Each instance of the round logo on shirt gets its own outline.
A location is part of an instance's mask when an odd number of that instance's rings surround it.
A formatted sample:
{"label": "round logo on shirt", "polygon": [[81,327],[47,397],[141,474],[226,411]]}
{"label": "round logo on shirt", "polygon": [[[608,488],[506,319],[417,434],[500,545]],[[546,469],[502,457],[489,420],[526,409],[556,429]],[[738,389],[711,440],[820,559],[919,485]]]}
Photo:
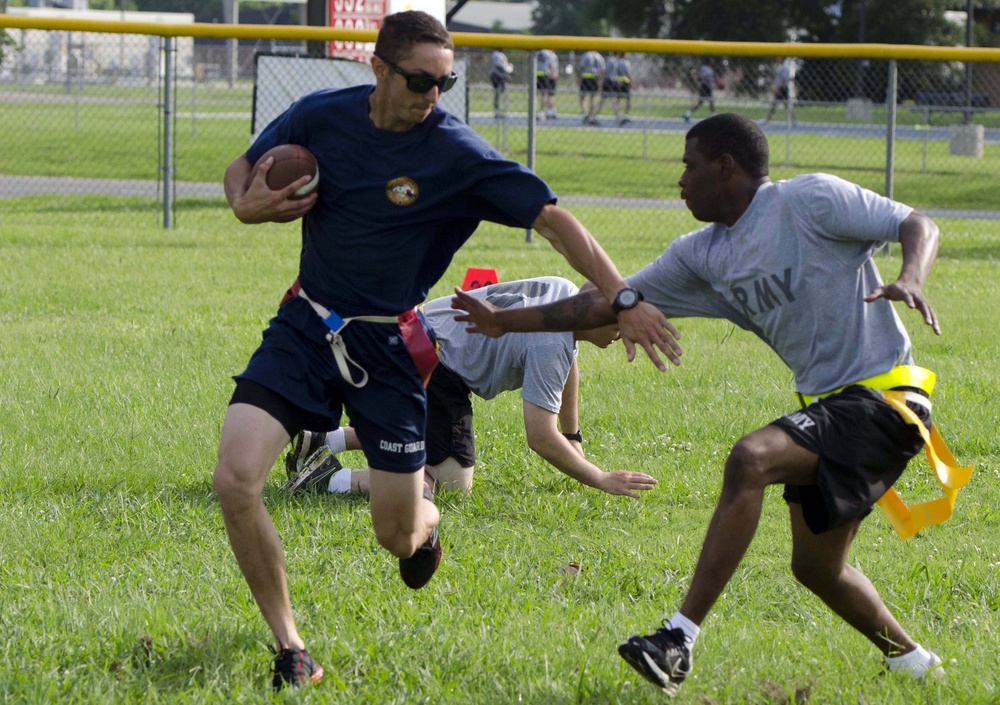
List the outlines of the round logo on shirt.
{"label": "round logo on shirt", "polygon": [[419,190],[417,184],[411,179],[407,177],[398,177],[389,181],[386,186],[386,194],[389,200],[394,204],[400,206],[405,206],[412,205],[417,199],[419,195]]}

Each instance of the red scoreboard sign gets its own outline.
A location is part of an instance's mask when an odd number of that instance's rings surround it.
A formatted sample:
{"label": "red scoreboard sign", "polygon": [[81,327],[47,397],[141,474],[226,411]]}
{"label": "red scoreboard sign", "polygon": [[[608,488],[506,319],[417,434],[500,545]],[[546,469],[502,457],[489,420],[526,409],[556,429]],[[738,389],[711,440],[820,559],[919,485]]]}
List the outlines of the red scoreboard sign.
{"label": "red scoreboard sign", "polygon": [[[382,18],[388,13],[387,0],[329,0],[329,26],[336,28],[377,30],[381,27]],[[329,45],[329,56],[369,62],[375,43],[341,41],[331,41]]]}

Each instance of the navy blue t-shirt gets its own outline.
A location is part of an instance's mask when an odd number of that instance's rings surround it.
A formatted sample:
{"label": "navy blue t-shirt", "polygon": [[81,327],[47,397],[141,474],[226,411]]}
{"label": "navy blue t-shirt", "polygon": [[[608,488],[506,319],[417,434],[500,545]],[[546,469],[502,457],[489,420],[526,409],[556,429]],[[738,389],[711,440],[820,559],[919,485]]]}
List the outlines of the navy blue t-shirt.
{"label": "navy blue t-shirt", "polygon": [[319,196],[315,207],[303,218],[300,281],[310,297],[344,317],[359,315],[396,315],[424,301],[430,288],[442,277],[456,252],[483,220],[514,227],[530,227],[545,205],[557,197],[537,175],[522,165],[506,159],[458,118],[437,106],[424,122],[403,133],[376,129],[369,116],[369,97],[375,86],[368,85],[336,90],[324,90],[302,97],[263,131],[245,155],[252,165],[270,148],[287,142],[304,146],[316,156],[320,170]]}

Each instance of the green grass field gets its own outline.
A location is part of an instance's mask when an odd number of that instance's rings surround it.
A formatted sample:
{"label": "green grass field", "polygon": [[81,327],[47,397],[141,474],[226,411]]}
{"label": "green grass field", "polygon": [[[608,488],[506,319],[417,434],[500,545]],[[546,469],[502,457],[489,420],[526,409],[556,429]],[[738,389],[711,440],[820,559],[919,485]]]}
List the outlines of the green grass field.
{"label": "green grass field", "polygon": [[[241,226],[220,203],[183,205],[177,229],[165,231],[127,200],[39,199],[6,200],[0,230],[0,321],[0,530],[7,538],[0,553],[0,700],[15,703],[269,703],[269,635],[231,555],[210,481],[220,424],[232,386],[297,268],[298,225]],[[761,342],[722,322],[679,320],[686,355],[682,367],[661,374],[645,359],[626,365],[622,348],[582,348],[581,414],[587,455],[606,469],[629,468],[654,474],[661,484],[638,502],[577,485],[533,456],[525,445],[517,394],[475,404],[479,460],[473,495],[441,497],[445,562],[430,586],[415,594],[400,584],[394,560],[376,544],[364,499],[286,498],[278,494],[284,471],[276,465],[264,496],[285,543],[292,595],[300,630],[328,675],[318,687],[278,696],[280,701],[323,703],[659,703],[664,697],[627,668],[614,649],[625,635],[651,630],[680,603],[718,493],[723,459],[735,439],[793,408],[790,374]],[[787,513],[777,488],[768,494],[757,540],[707,622],[695,651],[695,669],[677,703],[1000,703],[1000,482],[997,323],[999,245],[990,222],[942,220],[942,251],[927,290],[942,320],[944,336],[934,337],[911,311],[903,311],[921,363],[939,373],[935,419],[959,460],[979,466],[952,519],[904,544],[877,511],[863,526],[852,554],[914,637],[945,658],[947,680],[922,684],[881,676],[878,653],[791,578]],[[581,280],[546,243],[524,244],[524,233],[485,225],[462,251],[432,295],[444,295],[472,265],[497,267],[504,279],[555,273]],[[685,211],[637,210],[628,215],[663,237],[659,243],[620,236],[621,212],[576,208],[626,274],[652,259],[669,239],[694,225]],[[913,463],[899,490],[906,500],[933,497],[937,487],[923,461]],[[883,273],[893,277],[901,263],[894,253],[879,260]]]}
{"label": "green grass field", "polygon": [[[128,88],[109,86],[88,87],[81,95],[55,87],[16,86],[0,88],[7,130],[0,130],[0,175],[156,180],[160,173],[161,125],[156,87]],[[553,127],[542,121],[536,135],[536,169],[559,194],[585,197],[676,198],[684,133],[664,130],[619,130],[612,127],[611,108],[607,104],[603,111],[604,128],[598,132],[570,127]],[[252,94],[244,83],[233,89],[180,87],[177,92],[176,119],[173,137],[176,181],[220,183],[226,164],[248,147]],[[947,140],[899,140],[896,144],[893,196],[918,208],[996,210],[994,181],[1000,147],[987,143],[982,159],[950,155]],[[846,128],[844,107],[804,107],[797,115],[802,124],[819,123],[833,132],[825,134],[794,133],[789,139],[774,126],[769,129],[774,179],[815,171],[831,172],[882,193],[885,189],[886,146],[884,136],[865,138],[836,133],[839,125]],[[526,128],[480,124],[476,130],[515,161],[528,161]],[[637,97],[632,112],[637,124],[644,116],[678,118],[689,104],[688,99],[657,97],[647,105]],[[491,114],[492,92],[477,85],[470,89],[470,112]],[[733,110],[755,118],[763,115],[764,107],[755,103],[719,100],[718,111]],[[579,112],[574,90],[558,94],[560,114],[573,117]],[[924,120],[922,115],[901,105],[897,118],[900,126]],[[510,91],[509,105],[511,112],[526,112],[526,94]],[[995,126],[990,114],[979,114],[977,120]],[[944,125],[945,116],[937,115],[934,125]],[[155,202],[150,198],[149,209],[155,214]]]}

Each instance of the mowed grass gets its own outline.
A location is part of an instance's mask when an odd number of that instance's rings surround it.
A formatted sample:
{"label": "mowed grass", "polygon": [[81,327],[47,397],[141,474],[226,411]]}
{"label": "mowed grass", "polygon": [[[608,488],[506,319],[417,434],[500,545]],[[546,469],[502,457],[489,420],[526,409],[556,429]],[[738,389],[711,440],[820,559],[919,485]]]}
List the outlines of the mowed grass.
{"label": "mowed grass", "polygon": [[[0,90],[6,129],[0,131],[0,175],[13,176],[156,180],[161,175],[162,123],[156,86],[90,88],[82,92],[26,90],[19,86]],[[639,130],[643,117],[678,117],[691,104],[679,98],[656,98],[651,109],[639,96],[633,102],[633,129],[614,128],[610,104],[603,107],[602,128],[553,126],[544,121],[537,124],[535,169],[559,194],[583,197],[677,198],[685,129],[678,119],[671,129]],[[231,89],[183,86],[178,91],[172,135],[174,178],[179,182],[220,182],[226,165],[248,147],[253,102],[247,84]],[[951,155],[945,140],[898,139],[894,159],[894,196],[916,207],[985,210],[996,209],[994,182],[1000,147],[987,143],[982,159]],[[802,126],[819,125],[821,132],[784,134],[776,123],[768,127],[773,178],[788,178],[799,173],[823,171],[841,176],[881,193],[885,190],[886,143],[883,133],[872,139],[850,136],[842,107],[802,110]],[[524,125],[491,123],[475,125],[482,136],[512,159],[528,162],[528,135]],[[492,114],[492,91],[480,84],[470,88],[471,112]],[[575,122],[578,109],[575,90],[559,93],[561,114]],[[718,108],[760,118],[761,106],[744,102],[719,103]],[[510,91],[508,103],[511,113],[523,114],[527,109],[525,93]],[[900,125],[906,125],[915,111],[900,109]],[[157,209],[150,198],[149,210]]]}
{"label": "mowed grass", "polygon": [[[170,232],[129,209],[134,202],[80,198],[7,200],[0,229],[0,321],[0,531],[7,537],[0,552],[0,701],[24,703],[269,703],[270,637],[231,555],[209,478],[233,374],[240,373],[297,267],[298,225],[241,226],[220,203],[187,206]],[[660,374],[645,358],[627,365],[620,343],[605,351],[582,346],[582,423],[588,456],[606,469],[629,468],[654,474],[660,485],[637,502],[577,485],[533,456],[525,445],[518,395],[475,404],[479,459],[473,495],[440,497],[446,560],[429,586],[416,594],[401,585],[394,560],[375,543],[364,498],[282,497],[280,461],[268,480],[264,500],[285,543],[292,598],[300,630],[328,674],[319,686],[277,697],[278,701],[328,703],[659,703],[664,696],[623,665],[614,648],[626,635],[653,630],[684,596],[718,492],[724,458],[735,439],[793,408],[791,375],[761,342],[723,322],[679,320],[685,351],[683,366]],[[949,676],[924,685],[881,675],[877,652],[794,581],[790,573],[787,512],[776,487],[768,493],[757,539],[704,627],[695,652],[695,671],[676,700],[682,703],[997,703],[1000,667],[1000,518],[996,322],[1000,246],[989,222],[944,220],[941,253],[927,290],[941,317],[944,335],[935,338],[911,311],[903,312],[921,363],[939,372],[935,419],[959,460],[979,466],[950,521],[905,543],[896,538],[878,511],[863,525],[850,560],[866,572],[912,635],[945,658]],[[545,242],[525,243],[523,232],[483,225],[431,295],[445,295],[470,266],[495,266],[505,279],[554,273],[581,280]],[[639,210],[626,214],[662,241],[638,240],[623,234],[620,210],[576,209],[626,273],[638,269],[693,223],[685,211]],[[899,490],[907,500],[934,497],[938,490],[923,460],[912,465]],[[894,276],[901,262],[896,251],[878,261],[886,276]]]}

